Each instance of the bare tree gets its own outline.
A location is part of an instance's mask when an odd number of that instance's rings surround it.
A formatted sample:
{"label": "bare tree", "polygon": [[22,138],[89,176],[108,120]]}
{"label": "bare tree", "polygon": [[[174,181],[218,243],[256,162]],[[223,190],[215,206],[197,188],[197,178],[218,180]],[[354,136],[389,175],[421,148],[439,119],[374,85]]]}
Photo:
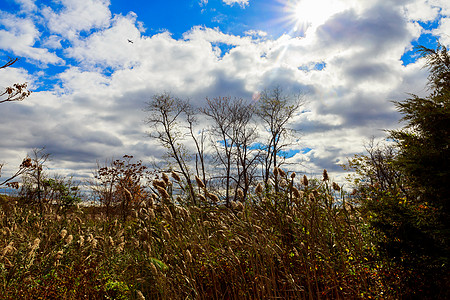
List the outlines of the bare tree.
{"label": "bare tree", "polygon": [[211,99],[207,98],[207,106],[200,110],[213,121],[210,131],[212,140],[212,144],[215,150],[216,161],[224,168],[225,172],[223,178],[225,182],[225,196],[227,206],[231,198],[232,182],[235,186],[234,198],[236,198],[238,189],[241,185],[247,192],[250,183],[249,176],[250,165],[253,161],[250,154],[251,150],[249,147],[256,135],[256,129],[250,126],[253,114],[253,107],[249,104],[245,103],[243,99],[233,99],[229,97],[219,97]]}
{"label": "bare tree", "polygon": [[243,198],[245,199],[253,179],[254,171],[256,167],[255,163],[258,157],[258,153],[257,149],[251,147],[258,135],[256,126],[253,121],[254,119],[254,106],[250,104],[246,104],[241,100],[235,101],[231,104],[231,108],[233,117],[233,138],[235,142],[234,152],[237,174],[235,193],[235,199],[239,188],[243,190]]}
{"label": "bare tree", "polygon": [[[299,109],[304,103],[303,98],[299,96],[297,97],[292,97],[284,95],[282,89],[278,87],[270,91],[266,90],[262,92],[258,104],[257,114],[262,121],[264,127],[268,135],[268,139],[262,150],[263,150],[263,167],[262,169],[264,182],[267,186],[271,170],[275,167],[279,167],[281,163],[277,160],[281,152],[290,144],[286,143],[288,137],[292,136],[295,132],[288,125]],[[275,180],[275,188],[278,192],[277,180]]]}
{"label": "bare tree", "polygon": [[[0,91],[0,103],[16,101],[22,101],[32,93],[27,90],[27,83],[22,84],[15,84],[11,87],[6,87],[4,91]],[[27,157],[23,162],[18,171],[13,175],[9,178],[0,183],[0,186],[8,184],[11,184],[11,180],[22,174],[26,171],[28,167],[25,167],[24,163],[28,163]],[[17,58],[9,58],[5,64],[0,66],[0,69],[3,69],[9,67],[15,63],[20,59]],[[0,163],[0,178],[1,176],[2,166],[4,165]]]}
{"label": "bare tree", "polygon": [[149,175],[146,166],[142,165],[142,161],[132,162],[134,156],[124,155],[122,159],[118,159],[110,162],[106,162],[103,167],[98,164],[98,168],[94,173],[95,180],[91,183],[91,188],[95,196],[106,209],[106,215],[109,216],[111,207],[120,205],[120,211],[122,215],[122,219],[125,221],[131,207],[136,205],[148,198],[147,192],[144,188]]}
{"label": "bare tree", "polygon": [[195,205],[196,203],[195,193],[190,178],[190,174],[187,162],[188,158],[184,145],[180,142],[184,139],[184,134],[181,130],[180,123],[180,116],[188,111],[187,102],[172,96],[168,92],[153,96],[152,101],[148,102],[146,109],[149,115],[146,121],[154,130],[149,133],[149,136],[158,140],[161,145],[167,149],[167,155],[175,161],[179,168],[186,182],[191,200]]}
{"label": "bare tree", "polygon": [[212,143],[216,153],[216,158],[225,169],[224,180],[225,178],[225,197],[227,205],[229,205],[232,159],[232,150],[235,141],[232,138],[232,117],[230,114],[230,108],[229,104],[232,98],[226,97],[219,97],[211,99],[207,98],[207,106],[200,110],[214,122],[210,129]]}
{"label": "bare tree", "polygon": [[[17,172],[0,183],[0,187],[5,185],[7,186],[14,182],[11,182],[11,181],[21,175],[25,173],[28,169],[32,167],[32,165],[31,158],[27,157],[22,161],[22,162],[20,166],[19,165],[19,170],[17,170]],[[3,164],[0,164],[0,178],[1,176],[1,170],[3,166]],[[12,184],[15,185],[17,184]]]}
{"label": "bare tree", "polygon": [[49,158],[50,154],[45,152],[45,148],[41,148],[39,149],[33,149],[32,154],[30,160],[26,159],[27,165],[31,162],[31,164],[22,175],[22,179],[23,185],[21,190],[21,194],[30,202],[37,202],[41,213],[42,214],[44,210],[45,201],[47,200],[45,196],[44,186],[44,182],[48,176],[44,170],[45,164]]}
{"label": "bare tree", "polygon": [[[5,88],[3,92],[0,91],[0,103],[16,101],[21,101],[28,97],[31,93],[31,91],[27,90],[27,83],[19,84],[17,83]],[[0,66],[0,69],[3,69],[9,67],[18,61],[18,58],[9,58],[8,63],[7,61],[4,65]]]}
{"label": "bare tree", "polygon": [[197,176],[202,179],[205,185],[207,185],[206,173],[205,154],[205,135],[206,129],[202,128],[197,135],[195,132],[195,127],[198,123],[196,112],[191,105],[187,104],[185,108],[186,119],[188,124],[189,130],[189,134],[194,142],[196,149],[197,153],[195,155],[195,167]]}

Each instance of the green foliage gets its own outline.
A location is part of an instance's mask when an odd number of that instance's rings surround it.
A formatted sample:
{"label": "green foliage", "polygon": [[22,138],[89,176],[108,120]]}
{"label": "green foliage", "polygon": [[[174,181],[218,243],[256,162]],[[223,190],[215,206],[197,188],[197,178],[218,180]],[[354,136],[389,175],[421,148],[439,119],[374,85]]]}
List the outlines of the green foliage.
{"label": "green foliage", "polygon": [[356,156],[350,160],[349,167],[355,170],[357,175],[353,178],[357,188],[356,195],[362,214],[374,231],[379,255],[390,267],[401,273],[400,280],[394,282],[400,286],[398,292],[405,297],[410,298],[436,299],[448,297],[448,291],[445,287],[449,279],[450,236],[449,203],[450,188],[448,184],[450,160],[449,144],[450,140],[450,59],[447,50],[440,45],[436,51],[419,46],[418,50],[426,60],[430,72],[429,85],[432,90],[428,97],[424,98],[413,95],[409,99],[395,103],[406,124],[403,129],[390,131],[390,138],[394,140],[394,145],[384,146],[368,145],[366,155]]}
{"label": "green foliage", "polygon": [[49,198],[57,203],[62,209],[66,210],[72,206],[76,204],[81,202],[81,199],[79,195],[79,189],[77,186],[73,186],[72,180],[66,180],[63,178],[50,178],[43,180],[43,185]]}

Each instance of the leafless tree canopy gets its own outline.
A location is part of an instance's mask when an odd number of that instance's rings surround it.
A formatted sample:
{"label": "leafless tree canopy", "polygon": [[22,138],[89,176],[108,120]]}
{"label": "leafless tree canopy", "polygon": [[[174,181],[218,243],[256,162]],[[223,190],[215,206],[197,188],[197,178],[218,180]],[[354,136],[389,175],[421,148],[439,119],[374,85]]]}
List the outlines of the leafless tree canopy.
{"label": "leafless tree canopy", "polygon": [[[11,86],[5,87],[4,91],[0,91],[0,103],[16,101],[21,101],[28,97],[31,93],[32,92],[27,89],[27,83],[21,83],[23,84],[16,83]],[[18,58],[10,58],[4,65],[0,66],[0,69],[3,69],[9,67],[18,61]]]}
{"label": "leafless tree canopy", "polygon": [[[293,98],[283,95],[282,90],[278,88],[271,91],[264,91],[258,103],[251,103],[239,98],[224,97],[206,98],[206,106],[197,109],[193,108],[188,102],[172,96],[168,93],[156,95],[147,105],[148,118],[146,120],[151,129],[150,136],[158,141],[162,146],[166,148],[168,157],[174,161],[177,168],[177,172],[181,173],[193,200],[201,191],[196,194],[191,183],[193,175],[197,176],[204,183],[217,192],[228,205],[233,200],[238,200],[240,195],[246,196],[252,186],[256,181],[258,171],[262,172],[266,185],[273,167],[280,167],[282,160],[276,158],[290,145],[287,141],[287,137],[296,133],[287,126],[302,104],[301,98]],[[201,116],[209,121],[209,127],[198,128],[198,120]],[[214,167],[215,171],[207,174],[207,165]],[[261,135],[257,128],[265,128]],[[190,160],[195,157],[195,164]]]}

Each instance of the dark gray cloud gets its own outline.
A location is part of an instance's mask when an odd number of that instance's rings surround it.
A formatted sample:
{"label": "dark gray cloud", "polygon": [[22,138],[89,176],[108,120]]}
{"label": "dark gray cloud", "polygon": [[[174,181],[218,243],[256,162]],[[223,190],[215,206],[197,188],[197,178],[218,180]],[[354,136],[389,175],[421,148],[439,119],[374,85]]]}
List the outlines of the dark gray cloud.
{"label": "dark gray cloud", "polygon": [[400,9],[396,6],[385,4],[378,4],[365,11],[362,15],[358,15],[355,10],[347,10],[334,16],[323,25],[318,28],[317,33],[321,47],[353,47],[362,47],[368,60],[374,56],[378,56],[391,47],[400,42],[405,42],[411,35],[407,28],[407,21],[400,13]]}

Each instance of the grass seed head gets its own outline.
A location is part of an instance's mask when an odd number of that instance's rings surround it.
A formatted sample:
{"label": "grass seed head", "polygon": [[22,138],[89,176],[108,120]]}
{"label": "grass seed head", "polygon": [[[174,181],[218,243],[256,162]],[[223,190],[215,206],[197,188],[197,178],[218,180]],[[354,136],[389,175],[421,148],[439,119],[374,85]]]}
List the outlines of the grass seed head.
{"label": "grass seed head", "polygon": [[237,195],[240,200],[243,201],[244,199],[244,194],[242,190],[240,189],[237,190]]}
{"label": "grass seed head", "polygon": [[195,176],[196,181],[198,186],[203,189],[206,187],[203,181],[197,176]]}
{"label": "grass seed head", "polygon": [[167,174],[166,173],[162,173],[162,178],[165,184],[168,185],[169,185],[170,180]]}
{"label": "grass seed head", "polygon": [[261,195],[263,191],[263,188],[262,183],[258,183],[258,184],[255,189],[255,191],[257,195]]}
{"label": "grass seed head", "polygon": [[200,194],[197,195],[198,197],[201,201],[202,202],[206,202],[206,197],[205,199],[204,195]]}
{"label": "grass seed head", "polygon": [[167,220],[172,221],[173,217],[171,212],[168,206],[165,205],[163,206],[164,210],[164,215]]}
{"label": "grass seed head", "polygon": [[158,273],[158,271],[155,265],[151,262],[149,264],[150,269],[152,273],[152,274],[157,275]]}
{"label": "grass seed head", "polygon": [[145,298],[143,294],[140,290],[136,290],[136,299],[139,300],[145,300]]}
{"label": "grass seed head", "polygon": [[192,263],[193,258],[192,257],[191,252],[188,250],[185,251],[185,256],[186,260],[188,263]]}
{"label": "grass seed head", "polygon": [[39,249],[40,241],[40,240],[41,239],[37,238],[33,241],[33,243],[31,247],[31,251],[35,251],[38,247]]}
{"label": "grass seed head", "polygon": [[333,181],[332,186],[334,190],[339,192],[341,189],[339,185],[335,182],[334,183]]}
{"label": "grass seed head", "polygon": [[218,203],[220,200],[218,196],[214,194],[208,192],[207,195],[207,197],[215,203]]}
{"label": "grass seed head", "polygon": [[292,187],[292,192],[294,197],[298,199],[299,197],[300,199],[300,194],[299,190],[295,187]]}
{"label": "grass seed head", "polygon": [[179,182],[180,180],[181,182],[181,179],[177,173],[173,171],[171,173],[172,178]]}
{"label": "grass seed head", "polygon": [[62,229],[60,233],[61,240],[64,240],[65,236],[66,238],[67,233],[68,233],[66,229]]}
{"label": "grass seed head", "polygon": [[166,188],[166,184],[165,184],[164,180],[162,180],[155,179],[152,183],[155,188],[156,188],[160,187],[164,189]]}
{"label": "grass seed head", "polygon": [[323,177],[322,181],[328,181],[329,179],[328,174],[326,169],[324,169],[323,172]]}
{"label": "grass seed head", "polygon": [[306,176],[307,175],[303,175],[301,182],[303,184],[301,185],[308,186],[308,180]]}
{"label": "grass seed head", "polygon": [[156,187],[158,191],[158,192],[163,199],[169,199],[170,197],[170,196],[166,190],[166,189],[160,186],[156,186]]}
{"label": "grass seed head", "polygon": [[55,260],[59,261],[62,257],[63,254],[63,250],[60,250],[56,253]]}
{"label": "grass seed head", "polygon": [[65,241],[66,243],[66,245],[70,245],[72,243],[73,239],[73,235],[71,234],[69,235],[68,235]]}
{"label": "grass seed head", "polygon": [[273,172],[274,176],[277,177],[278,177],[279,172],[277,167],[274,167]]}
{"label": "grass seed head", "polygon": [[14,247],[13,246],[14,242],[12,241],[2,250],[1,257],[2,259],[6,254],[7,256],[8,252],[12,252],[14,251]]}
{"label": "grass seed head", "polygon": [[120,242],[122,243],[118,244],[115,250],[117,253],[120,253],[124,250],[125,242]]}

